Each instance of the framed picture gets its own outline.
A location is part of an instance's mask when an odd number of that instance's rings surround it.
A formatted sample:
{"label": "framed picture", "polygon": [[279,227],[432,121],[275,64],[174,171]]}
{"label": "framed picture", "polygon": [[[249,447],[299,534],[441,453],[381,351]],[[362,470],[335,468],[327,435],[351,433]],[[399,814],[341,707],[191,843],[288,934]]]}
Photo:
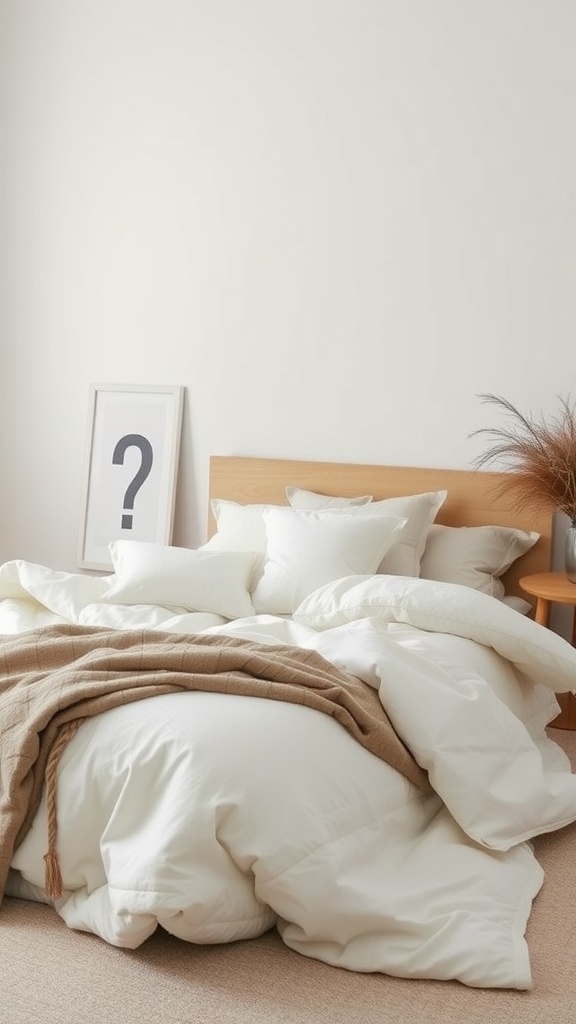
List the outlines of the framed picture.
{"label": "framed picture", "polygon": [[85,569],[112,569],[109,547],[111,541],[122,538],[170,544],[172,535],[175,497],[182,420],[184,387],[178,386],[155,386],[115,384],[93,384],[90,389],[87,447],[77,564]]}

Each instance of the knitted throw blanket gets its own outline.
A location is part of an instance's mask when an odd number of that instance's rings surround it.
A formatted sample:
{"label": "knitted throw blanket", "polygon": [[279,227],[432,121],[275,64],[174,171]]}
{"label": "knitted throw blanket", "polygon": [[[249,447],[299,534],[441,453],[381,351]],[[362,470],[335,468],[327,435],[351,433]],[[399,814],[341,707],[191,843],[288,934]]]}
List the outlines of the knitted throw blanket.
{"label": "knitted throw blanket", "polygon": [[333,716],[358,742],[423,789],[428,786],[427,777],[393,729],[376,692],[360,680],[338,669],[316,652],[286,645],[269,645],[221,635],[181,635],[148,630],[112,630],[63,624],[0,638],[0,897],[1,901],[13,852],[27,833],[39,803],[46,777],[49,826],[47,869],[49,895],[57,896],[60,885],[56,853],[56,762],[62,748],[85,718],[136,700],[187,689],[247,695],[302,704]]}

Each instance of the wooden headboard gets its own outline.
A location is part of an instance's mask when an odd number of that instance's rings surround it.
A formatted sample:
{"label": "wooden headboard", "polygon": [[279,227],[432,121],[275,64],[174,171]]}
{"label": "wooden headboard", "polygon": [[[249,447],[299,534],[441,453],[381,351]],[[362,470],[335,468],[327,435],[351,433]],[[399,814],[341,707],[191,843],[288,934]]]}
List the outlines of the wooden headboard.
{"label": "wooden headboard", "polygon": [[[509,501],[499,493],[500,486],[507,481],[505,473],[481,471],[390,466],[233,456],[213,456],[210,461],[209,497],[245,503],[287,504],[284,489],[288,484],[329,495],[351,496],[369,494],[376,500],[443,489],[447,489],[448,494],[435,522],[453,526],[502,525],[540,533],[540,539],[530,551],[515,562],[503,578],[507,593],[531,600],[519,587],[518,580],[522,575],[549,570],[551,563],[553,516],[522,513],[511,509]],[[216,526],[209,511],[208,536],[212,535]]]}

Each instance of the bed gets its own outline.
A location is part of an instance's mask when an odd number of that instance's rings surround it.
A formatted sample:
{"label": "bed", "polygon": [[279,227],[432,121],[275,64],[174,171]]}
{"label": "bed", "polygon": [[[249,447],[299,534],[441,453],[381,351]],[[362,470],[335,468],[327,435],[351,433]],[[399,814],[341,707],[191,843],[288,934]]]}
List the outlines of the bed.
{"label": "bed", "polygon": [[576,820],[576,780],[565,755],[546,730],[560,710],[558,698],[576,688],[576,653],[567,641],[533,621],[529,598],[519,587],[520,576],[549,568],[553,526],[547,517],[524,519],[508,507],[503,473],[214,456],[210,463],[210,506],[206,542],[194,550],[121,539],[110,546],[114,571],[106,576],[69,573],[17,559],[0,566],[2,682],[0,689],[0,893],[50,903],[69,928],[91,932],[117,947],[136,949],[159,927],[193,945],[251,939],[275,927],[288,948],[346,970],[462,982],[473,987],[529,989],[533,983],[524,930],[544,877],[530,840]]}

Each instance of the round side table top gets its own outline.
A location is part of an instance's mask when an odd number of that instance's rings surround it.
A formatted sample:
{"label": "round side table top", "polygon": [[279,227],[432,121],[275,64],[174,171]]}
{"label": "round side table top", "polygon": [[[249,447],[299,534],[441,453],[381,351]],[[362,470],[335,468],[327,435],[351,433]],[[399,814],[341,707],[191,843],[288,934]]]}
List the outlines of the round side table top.
{"label": "round side table top", "polygon": [[526,592],[545,600],[568,604],[576,605],[576,583],[570,581],[564,571],[538,573],[520,578],[519,583]]}

